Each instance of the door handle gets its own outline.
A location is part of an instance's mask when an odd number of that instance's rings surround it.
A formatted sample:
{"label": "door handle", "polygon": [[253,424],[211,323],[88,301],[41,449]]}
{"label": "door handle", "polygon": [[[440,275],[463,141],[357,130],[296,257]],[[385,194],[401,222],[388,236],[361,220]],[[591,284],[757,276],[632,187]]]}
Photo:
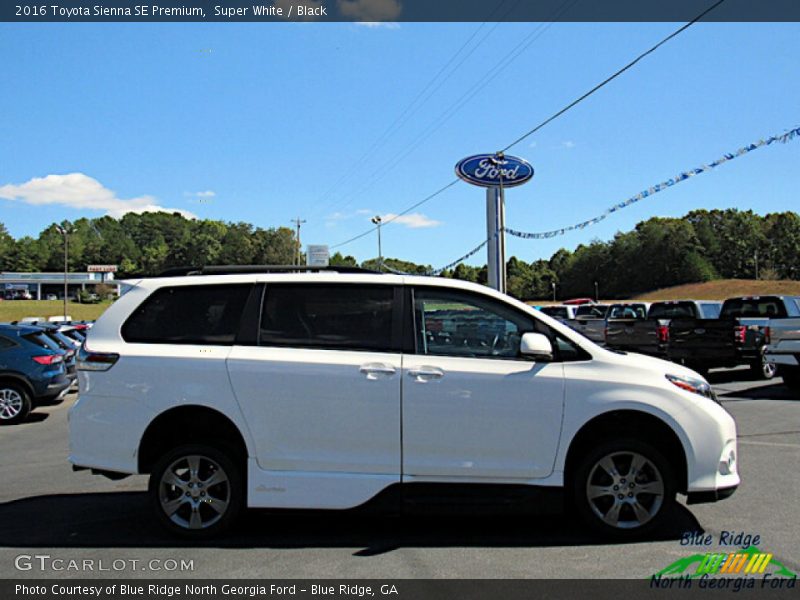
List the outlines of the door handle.
{"label": "door handle", "polygon": [[421,367],[408,370],[408,375],[415,378],[420,381],[424,381],[432,379],[439,379],[443,377],[444,373],[441,369],[434,367]]}
{"label": "door handle", "polygon": [[389,377],[396,373],[396,369],[392,366],[381,363],[371,363],[360,366],[360,372],[365,375],[366,375],[367,379],[374,380],[381,376],[385,376]]}

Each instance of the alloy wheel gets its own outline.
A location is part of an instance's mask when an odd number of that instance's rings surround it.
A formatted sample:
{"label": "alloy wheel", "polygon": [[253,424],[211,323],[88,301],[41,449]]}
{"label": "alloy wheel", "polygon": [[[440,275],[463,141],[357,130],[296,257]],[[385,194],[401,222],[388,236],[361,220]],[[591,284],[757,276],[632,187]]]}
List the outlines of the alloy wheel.
{"label": "alloy wheel", "polygon": [[223,518],[231,501],[231,485],[228,475],[217,462],[203,455],[191,454],[177,459],[165,470],[159,482],[159,503],[166,516],[176,525],[185,529],[197,530],[209,528]]}
{"label": "alloy wheel", "polygon": [[24,401],[20,393],[13,389],[9,388],[0,389],[0,419],[5,420],[10,420],[18,416],[23,409]]}
{"label": "alloy wheel", "polygon": [[642,526],[656,517],[664,502],[664,478],[654,463],[643,455],[632,451],[621,451],[608,454],[595,463],[590,470],[586,485],[586,493],[589,506],[594,514],[606,524],[616,529],[634,529]]}

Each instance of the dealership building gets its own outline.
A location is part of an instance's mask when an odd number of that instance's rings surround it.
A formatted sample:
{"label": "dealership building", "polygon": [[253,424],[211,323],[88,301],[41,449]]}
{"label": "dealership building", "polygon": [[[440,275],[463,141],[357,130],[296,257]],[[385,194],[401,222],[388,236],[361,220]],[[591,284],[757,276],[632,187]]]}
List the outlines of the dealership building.
{"label": "dealership building", "polygon": [[[58,299],[63,299],[65,277],[65,273],[51,272],[26,273],[20,272],[1,272],[0,277],[0,293],[3,298],[25,297],[28,293],[32,299],[43,300],[53,295]],[[113,272],[75,272],[66,274],[68,290],[68,295],[74,299],[81,290],[92,292],[95,291],[96,286],[102,284],[112,286],[119,295],[119,284],[115,281]]]}

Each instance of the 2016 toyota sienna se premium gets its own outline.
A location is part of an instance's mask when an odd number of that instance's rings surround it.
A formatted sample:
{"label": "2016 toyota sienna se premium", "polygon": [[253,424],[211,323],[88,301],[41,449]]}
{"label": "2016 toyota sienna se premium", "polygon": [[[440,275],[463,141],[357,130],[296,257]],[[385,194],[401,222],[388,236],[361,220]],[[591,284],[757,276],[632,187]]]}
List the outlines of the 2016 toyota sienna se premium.
{"label": "2016 toyota sienna se premium", "polygon": [[616,537],[638,537],[667,519],[678,492],[690,503],[717,501],[732,494],[739,483],[735,423],[706,382],[692,370],[654,358],[608,351],[531,307],[483,286],[447,279],[326,270],[301,272],[215,267],[175,276],[130,281],[131,287],[96,323],[79,355],[79,399],[70,411],[70,459],[76,470],[86,468],[113,477],[134,473],[150,474],[149,494],[157,517],[171,530],[189,536],[206,537],[227,529],[244,507],[348,509],[402,486],[403,498],[424,491],[442,501],[457,490],[501,496],[513,491],[556,493],[593,528]]}

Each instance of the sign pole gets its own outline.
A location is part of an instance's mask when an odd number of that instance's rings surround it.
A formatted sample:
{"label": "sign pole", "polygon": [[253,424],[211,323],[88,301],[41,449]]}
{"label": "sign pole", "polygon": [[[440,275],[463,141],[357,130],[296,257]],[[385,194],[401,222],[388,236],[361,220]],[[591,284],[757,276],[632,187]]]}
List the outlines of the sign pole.
{"label": "sign pole", "polygon": [[489,242],[487,246],[487,253],[488,285],[502,293],[506,292],[504,217],[504,204],[500,187],[486,187],[487,238]]}

